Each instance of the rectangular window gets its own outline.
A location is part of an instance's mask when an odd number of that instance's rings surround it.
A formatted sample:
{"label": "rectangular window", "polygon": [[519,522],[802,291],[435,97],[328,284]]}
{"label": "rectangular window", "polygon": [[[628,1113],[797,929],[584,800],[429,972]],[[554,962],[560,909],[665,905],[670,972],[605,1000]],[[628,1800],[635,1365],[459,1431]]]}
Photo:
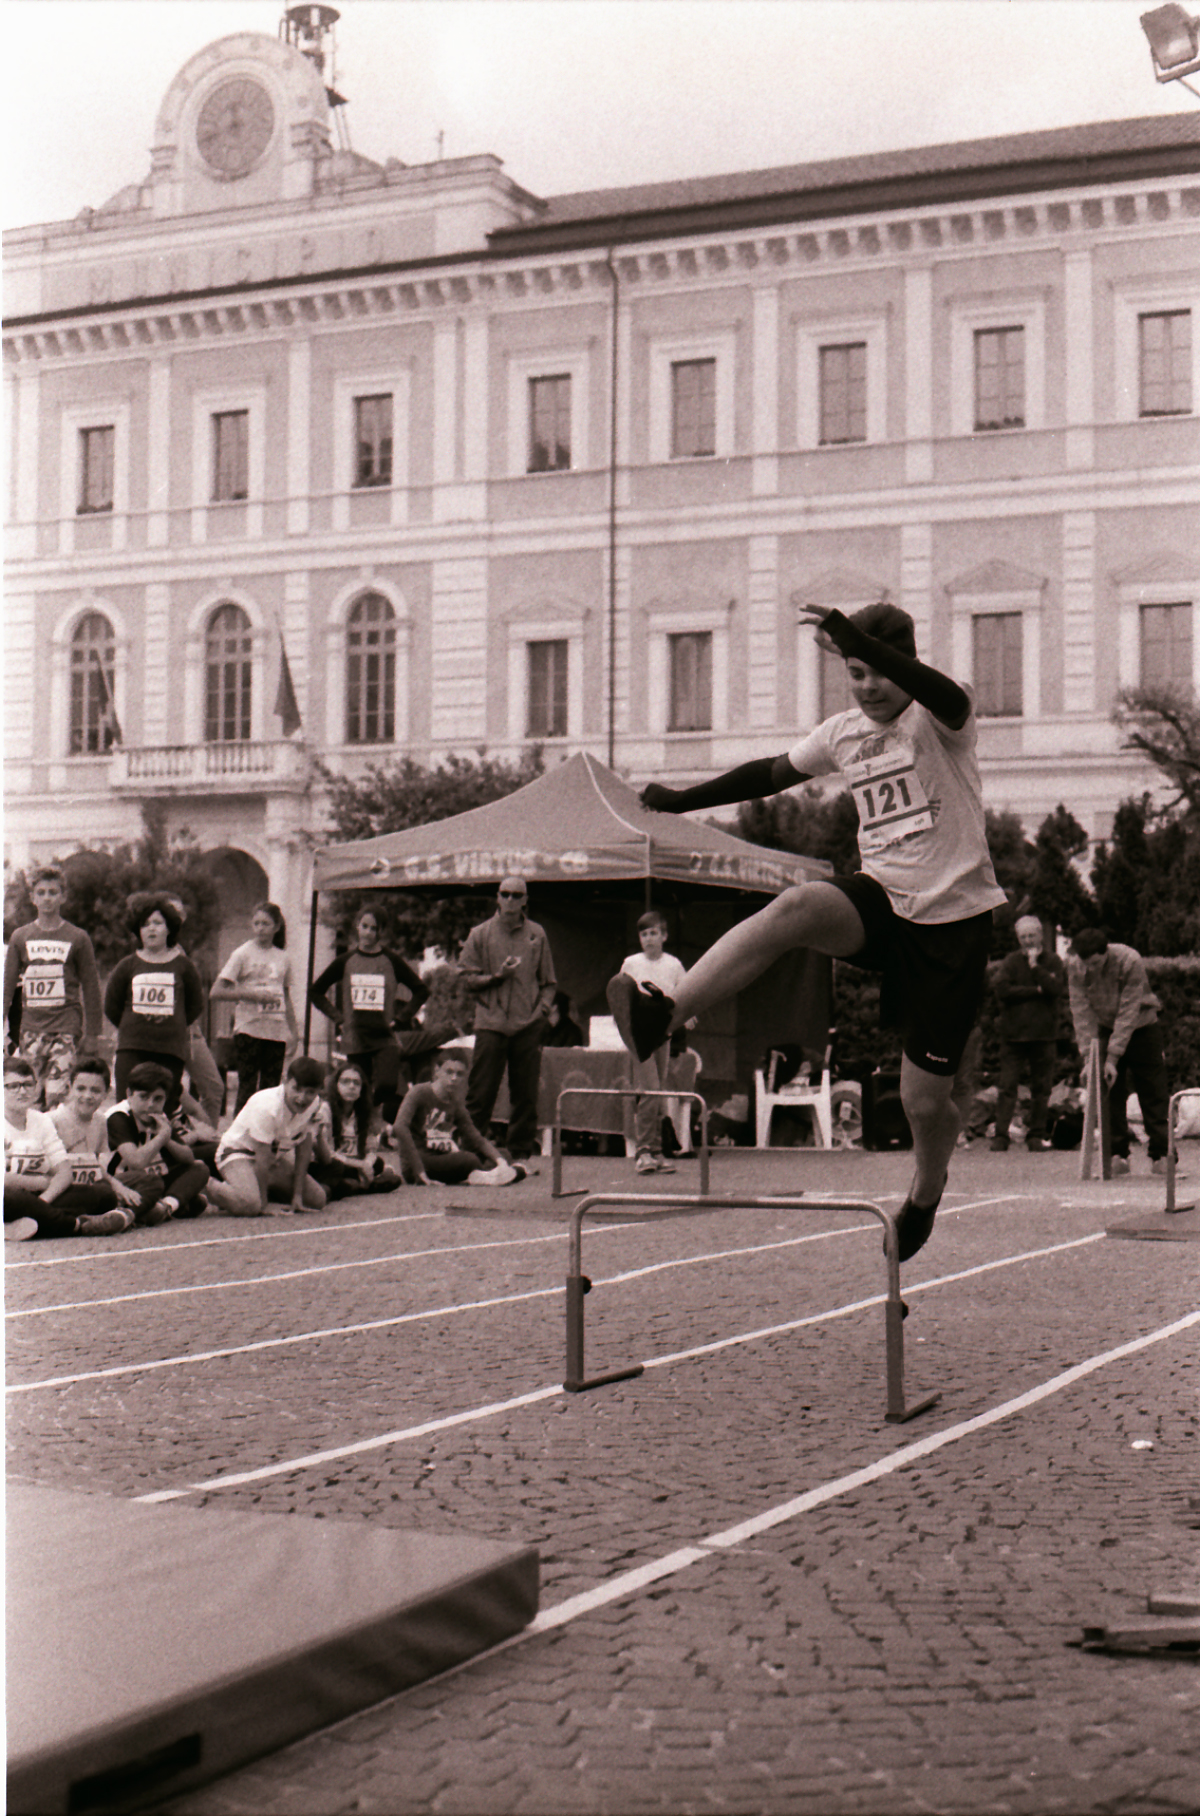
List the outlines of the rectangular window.
{"label": "rectangular window", "polygon": [[1192,410],[1192,366],[1191,311],[1180,310],[1139,315],[1139,414],[1143,417],[1189,414]]}
{"label": "rectangular window", "polygon": [[822,446],[865,441],[867,416],[866,381],[867,347],[865,341],[843,345],[823,346],[819,349],[819,440]]}
{"label": "rectangular window", "polygon": [[1141,658],[1141,685],[1145,687],[1183,687],[1190,692],[1193,674],[1193,608],[1191,602],[1143,605],[1139,611]]}
{"label": "rectangular window", "polygon": [[527,736],[534,738],[565,737],[568,727],[568,640],[549,640],[528,643],[528,687]]}
{"label": "rectangular window", "polygon": [[77,514],[112,512],[114,499],[115,425],[105,425],[80,429],[80,481]]}
{"label": "rectangular window", "polygon": [[670,694],[668,729],[672,731],[712,730],[712,654],[713,640],[711,632],[694,632],[669,636]]}
{"label": "rectangular window", "polygon": [[529,438],[526,470],[531,473],[569,469],[571,462],[570,443],[571,421],[571,380],[569,374],[533,378],[529,379]]}
{"label": "rectangular window", "polygon": [[249,410],[218,412],[213,417],[213,475],[212,502],[246,500],[248,493]]}
{"label": "rectangular window", "polygon": [[671,362],[671,458],[685,458],[715,455],[716,445],[716,358]]}
{"label": "rectangular window", "polygon": [[1025,366],[1024,327],[978,329],[974,334],[975,393],[974,427],[977,432],[1025,426]]}
{"label": "rectangular window", "polygon": [[354,398],[355,448],[354,487],[389,486],[392,481],[393,459],[393,397],[390,393]]}
{"label": "rectangular window", "polygon": [[1015,612],[977,615],[972,618],[973,642],[973,672],[977,715],[982,716],[1020,716],[1022,712],[1022,614]]}

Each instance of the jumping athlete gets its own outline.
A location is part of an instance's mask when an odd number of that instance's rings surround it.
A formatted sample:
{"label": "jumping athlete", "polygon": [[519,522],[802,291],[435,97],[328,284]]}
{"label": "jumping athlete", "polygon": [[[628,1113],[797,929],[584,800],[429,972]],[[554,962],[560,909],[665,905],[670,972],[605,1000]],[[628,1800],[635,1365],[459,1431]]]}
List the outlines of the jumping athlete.
{"label": "jumping athlete", "polygon": [[917,658],[913,621],[907,613],[884,601],[845,616],[837,610],[805,604],[798,616],[845,659],[854,706],[827,719],[780,756],[753,760],[709,781],[679,791],[651,783],[641,795],[645,807],[677,814],[767,797],[813,777],[840,772],[854,793],[859,816],[860,874],[793,886],[727,933],[687,972],[673,999],[626,978],[617,1020],[626,1019],[638,1056],[647,1057],[673,1031],[724,997],[742,990],[787,950],[804,946],[882,974],[881,1019],[902,1037],[901,1098],[913,1133],[915,1174],[897,1220],[901,1261],[914,1256],[930,1236],[962,1120],[952,1100],[955,1073],[982,1000],[994,908],[1005,901],[989,858],[976,750],[977,726],[970,691]]}

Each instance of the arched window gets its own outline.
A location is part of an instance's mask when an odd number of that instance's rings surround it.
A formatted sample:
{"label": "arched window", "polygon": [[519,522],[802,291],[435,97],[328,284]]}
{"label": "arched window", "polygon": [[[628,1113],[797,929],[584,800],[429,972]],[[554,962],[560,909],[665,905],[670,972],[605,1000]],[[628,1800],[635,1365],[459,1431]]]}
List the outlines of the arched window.
{"label": "arched window", "polygon": [[396,630],[393,611],[387,600],[377,593],[367,592],[354,602],[347,623],[346,677],[347,681],[347,721],[346,738],[348,743],[392,743],[395,737]]}
{"label": "arched window", "polygon": [[252,627],[246,613],[235,604],[227,603],[216,609],[209,621],[206,636],[206,687],[205,738],[207,742],[245,741],[251,738]]}
{"label": "arched window", "polygon": [[87,612],[79,621],[72,634],[70,649],[70,710],[69,751],[72,756],[107,752],[118,740],[117,719],[114,704],[115,632],[107,617],[97,612]]}

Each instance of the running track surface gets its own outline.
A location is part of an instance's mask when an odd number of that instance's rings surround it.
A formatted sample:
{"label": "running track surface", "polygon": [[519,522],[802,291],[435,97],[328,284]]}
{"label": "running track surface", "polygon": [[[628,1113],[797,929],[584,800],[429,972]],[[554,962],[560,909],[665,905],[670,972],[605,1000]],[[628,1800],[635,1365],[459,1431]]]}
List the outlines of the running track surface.
{"label": "running track surface", "polygon": [[[886,1426],[879,1226],[864,1216],[743,1211],[643,1225],[615,1217],[585,1230],[588,1372],[644,1362],[644,1376],[573,1397],[562,1392],[567,1201],[551,1202],[546,1178],[495,1195],[407,1191],[310,1218],[244,1223],[210,1218],[116,1240],[7,1249],[8,1465],[14,1478],[143,1499],[291,1512],[534,1542],[542,1557],[542,1611],[531,1630],[490,1655],[173,1805],[180,1811],[918,1811],[1189,1811],[1197,1808],[1197,1668],[1186,1661],[1079,1652],[1081,1630],[1144,1610],[1147,1593],[1195,1581],[1197,1250],[1192,1244],[1108,1242],[1104,1225],[1162,1206],[1160,1180],[1078,1181],[1075,1155],[996,1156],[963,1154],[933,1241],[904,1271],[908,1398],[939,1389],[942,1403],[908,1426]],[[903,1155],[716,1155],[713,1189],[875,1197],[894,1208],[906,1184]],[[570,1183],[629,1190],[631,1168],[573,1160]]]}

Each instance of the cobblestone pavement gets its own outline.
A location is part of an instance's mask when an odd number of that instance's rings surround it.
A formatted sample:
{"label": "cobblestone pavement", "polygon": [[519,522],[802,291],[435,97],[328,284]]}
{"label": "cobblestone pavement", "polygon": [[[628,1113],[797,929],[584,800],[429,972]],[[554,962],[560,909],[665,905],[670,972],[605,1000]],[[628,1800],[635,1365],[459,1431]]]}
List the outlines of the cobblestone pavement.
{"label": "cobblestone pavement", "polygon": [[[1105,1240],[1105,1225],[1162,1209],[1162,1180],[1079,1181],[1077,1155],[961,1152],[932,1242],[904,1271],[908,1400],[940,1390],[941,1403],[906,1425],[886,1425],[879,1225],[863,1214],[729,1210],[657,1223],[587,1225],[587,1369],[647,1362],[643,1376],[577,1395],[562,1394],[568,1201],[550,1199],[548,1173],[497,1195],[406,1191],[307,1218],[249,1225],[211,1218],[109,1240],[7,1250],[8,1375],[10,1476],[46,1485],[483,1536],[537,1544],[542,1560],[542,1613],[534,1629],[488,1655],[166,1806],[178,1816],[706,1812],[1116,1816],[1200,1810],[1200,1674],[1193,1659],[1081,1651],[1081,1631],[1145,1610],[1148,1593],[1198,1585],[1196,1323],[1168,1332],[1197,1309],[1200,1244]],[[875,1198],[894,1210],[908,1180],[905,1155],[717,1153],[713,1190]],[[628,1163],[571,1159],[568,1184],[634,1190]],[[695,1191],[695,1168],[685,1164],[656,1190]]]}

